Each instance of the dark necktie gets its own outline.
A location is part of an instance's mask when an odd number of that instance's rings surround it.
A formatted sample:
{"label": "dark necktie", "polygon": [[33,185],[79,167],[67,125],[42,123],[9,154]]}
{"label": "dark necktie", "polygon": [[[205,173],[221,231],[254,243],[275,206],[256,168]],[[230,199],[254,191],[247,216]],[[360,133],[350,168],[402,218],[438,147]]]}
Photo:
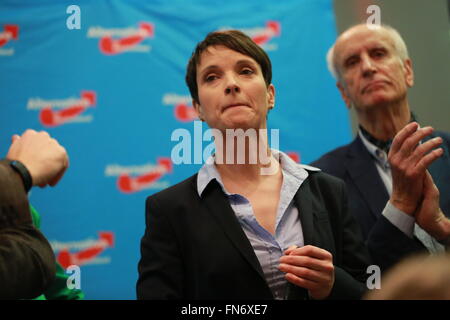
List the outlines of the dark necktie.
{"label": "dark necktie", "polygon": [[[364,137],[374,145],[387,153],[388,155],[390,147],[392,143],[393,139],[388,139],[390,140],[384,141],[380,140],[374,137],[365,129],[360,125],[359,126],[359,127]],[[416,121],[416,119],[415,115],[411,112],[411,118],[410,122],[412,122]]]}

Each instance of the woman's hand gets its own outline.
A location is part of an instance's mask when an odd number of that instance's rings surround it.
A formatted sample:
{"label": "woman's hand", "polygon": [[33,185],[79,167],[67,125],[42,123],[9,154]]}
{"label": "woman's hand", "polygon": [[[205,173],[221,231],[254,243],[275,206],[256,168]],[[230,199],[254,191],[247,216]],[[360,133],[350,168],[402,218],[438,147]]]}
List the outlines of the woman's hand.
{"label": "woman's hand", "polygon": [[298,286],[308,289],[310,297],[314,299],[324,299],[328,297],[333,287],[335,278],[334,267],[331,253],[323,249],[310,245],[302,247],[291,247],[284,252],[285,255],[280,258],[280,262],[279,269],[286,273],[286,279],[290,282]]}

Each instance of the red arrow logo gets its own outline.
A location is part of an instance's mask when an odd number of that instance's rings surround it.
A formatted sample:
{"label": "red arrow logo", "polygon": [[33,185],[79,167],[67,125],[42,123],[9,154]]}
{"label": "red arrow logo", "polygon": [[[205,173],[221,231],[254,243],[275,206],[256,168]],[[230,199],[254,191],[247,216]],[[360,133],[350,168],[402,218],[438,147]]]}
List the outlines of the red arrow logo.
{"label": "red arrow logo", "polygon": [[297,152],[291,151],[293,152],[286,152],[287,155],[293,160],[297,163],[300,163],[300,154]]}
{"label": "red arrow logo", "polygon": [[182,103],[175,105],[175,111],[174,111],[176,119],[182,122],[189,122],[198,119],[197,114],[194,108],[183,103]]}
{"label": "red arrow logo", "polygon": [[110,36],[107,36],[100,39],[99,46],[101,52],[106,55],[112,55],[121,53],[143,41],[145,38],[149,38],[154,36],[154,28],[153,24],[145,22],[141,22],[139,25],[139,31],[134,35],[129,36],[121,39],[114,39]]}
{"label": "red arrow logo", "polygon": [[87,108],[96,105],[96,93],[93,91],[81,91],[81,98],[82,102],[80,104],[71,106],[61,110],[56,111],[52,110],[51,106],[47,106],[40,111],[39,117],[40,121],[44,126],[51,127],[58,126],[63,124],[79,115],[84,112]]}
{"label": "red arrow logo", "polygon": [[137,192],[156,182],[158,180],[165,174],[172,172],[172,163],[170,158],[159,158],[157,161],[159,165],[155,169],[148,173],[135,177],[131,177],[127,174],[123,174],[119,176],[117,181],[117,185],[120,191],[124,193],[132,193]]}
{"label": "red arrow logo", "polygon": [[0,47],[4,46],[11,39],[17,40],[18,38],[19,26],[17,25],[4,25],[4,32],[0,33]]}
{"label": "red arrow logo", "polygon": [[78,252],[72,253],[67,249],[61,250],[57,256],[57,260],[61,265],[65,269],[72,265],[76,265],[80,266],[86,264],[102,253],[105,249],[114,246],[114,234],[111,232],[99,232],[99,239],[97,243],[90,248],[85,249]]}
{"label": "red arrow logo", "polygon": [[266,43],[270,40],[275,36],[279,36],[281,33],[281,27],[279,22],[273,21],[268,21],[266,24],[266,29],[260,34],[253,36],[252,39],[255,43],[261,46],[262,45]]}

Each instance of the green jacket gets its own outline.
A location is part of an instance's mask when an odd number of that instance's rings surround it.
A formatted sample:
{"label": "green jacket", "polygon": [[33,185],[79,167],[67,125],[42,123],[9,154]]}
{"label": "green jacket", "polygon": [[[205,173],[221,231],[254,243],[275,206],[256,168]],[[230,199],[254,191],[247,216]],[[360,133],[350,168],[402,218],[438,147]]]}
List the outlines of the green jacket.
{"label": "green jacket", "polygon": [[[67,280],[69,276],[65,272],[62,266],[55,260],[56,266],[56,276],[54,281],[52,285],[41,295],[35,298],[35,300],[77,300],[84,299],[84,294],[81,290],[77,289],[71,289],[67,288]],[[30,210],[33,222],[33,223],[37,229],[40,229],[40,216],[38,212],[30,205]]]}

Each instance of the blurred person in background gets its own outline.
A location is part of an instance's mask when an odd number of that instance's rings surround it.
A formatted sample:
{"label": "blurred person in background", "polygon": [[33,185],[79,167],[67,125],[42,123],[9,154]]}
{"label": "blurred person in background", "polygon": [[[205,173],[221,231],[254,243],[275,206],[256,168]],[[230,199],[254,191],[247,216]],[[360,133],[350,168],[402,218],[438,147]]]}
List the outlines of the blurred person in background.
{"label": "blurred person in background", "polygon": [[381,286],[380,290],[371,290],[363,297],[368,300],[450,300],[450,253],[433,255],[421,254],[407,258],[398,264],[390,270],[382,277]]}

